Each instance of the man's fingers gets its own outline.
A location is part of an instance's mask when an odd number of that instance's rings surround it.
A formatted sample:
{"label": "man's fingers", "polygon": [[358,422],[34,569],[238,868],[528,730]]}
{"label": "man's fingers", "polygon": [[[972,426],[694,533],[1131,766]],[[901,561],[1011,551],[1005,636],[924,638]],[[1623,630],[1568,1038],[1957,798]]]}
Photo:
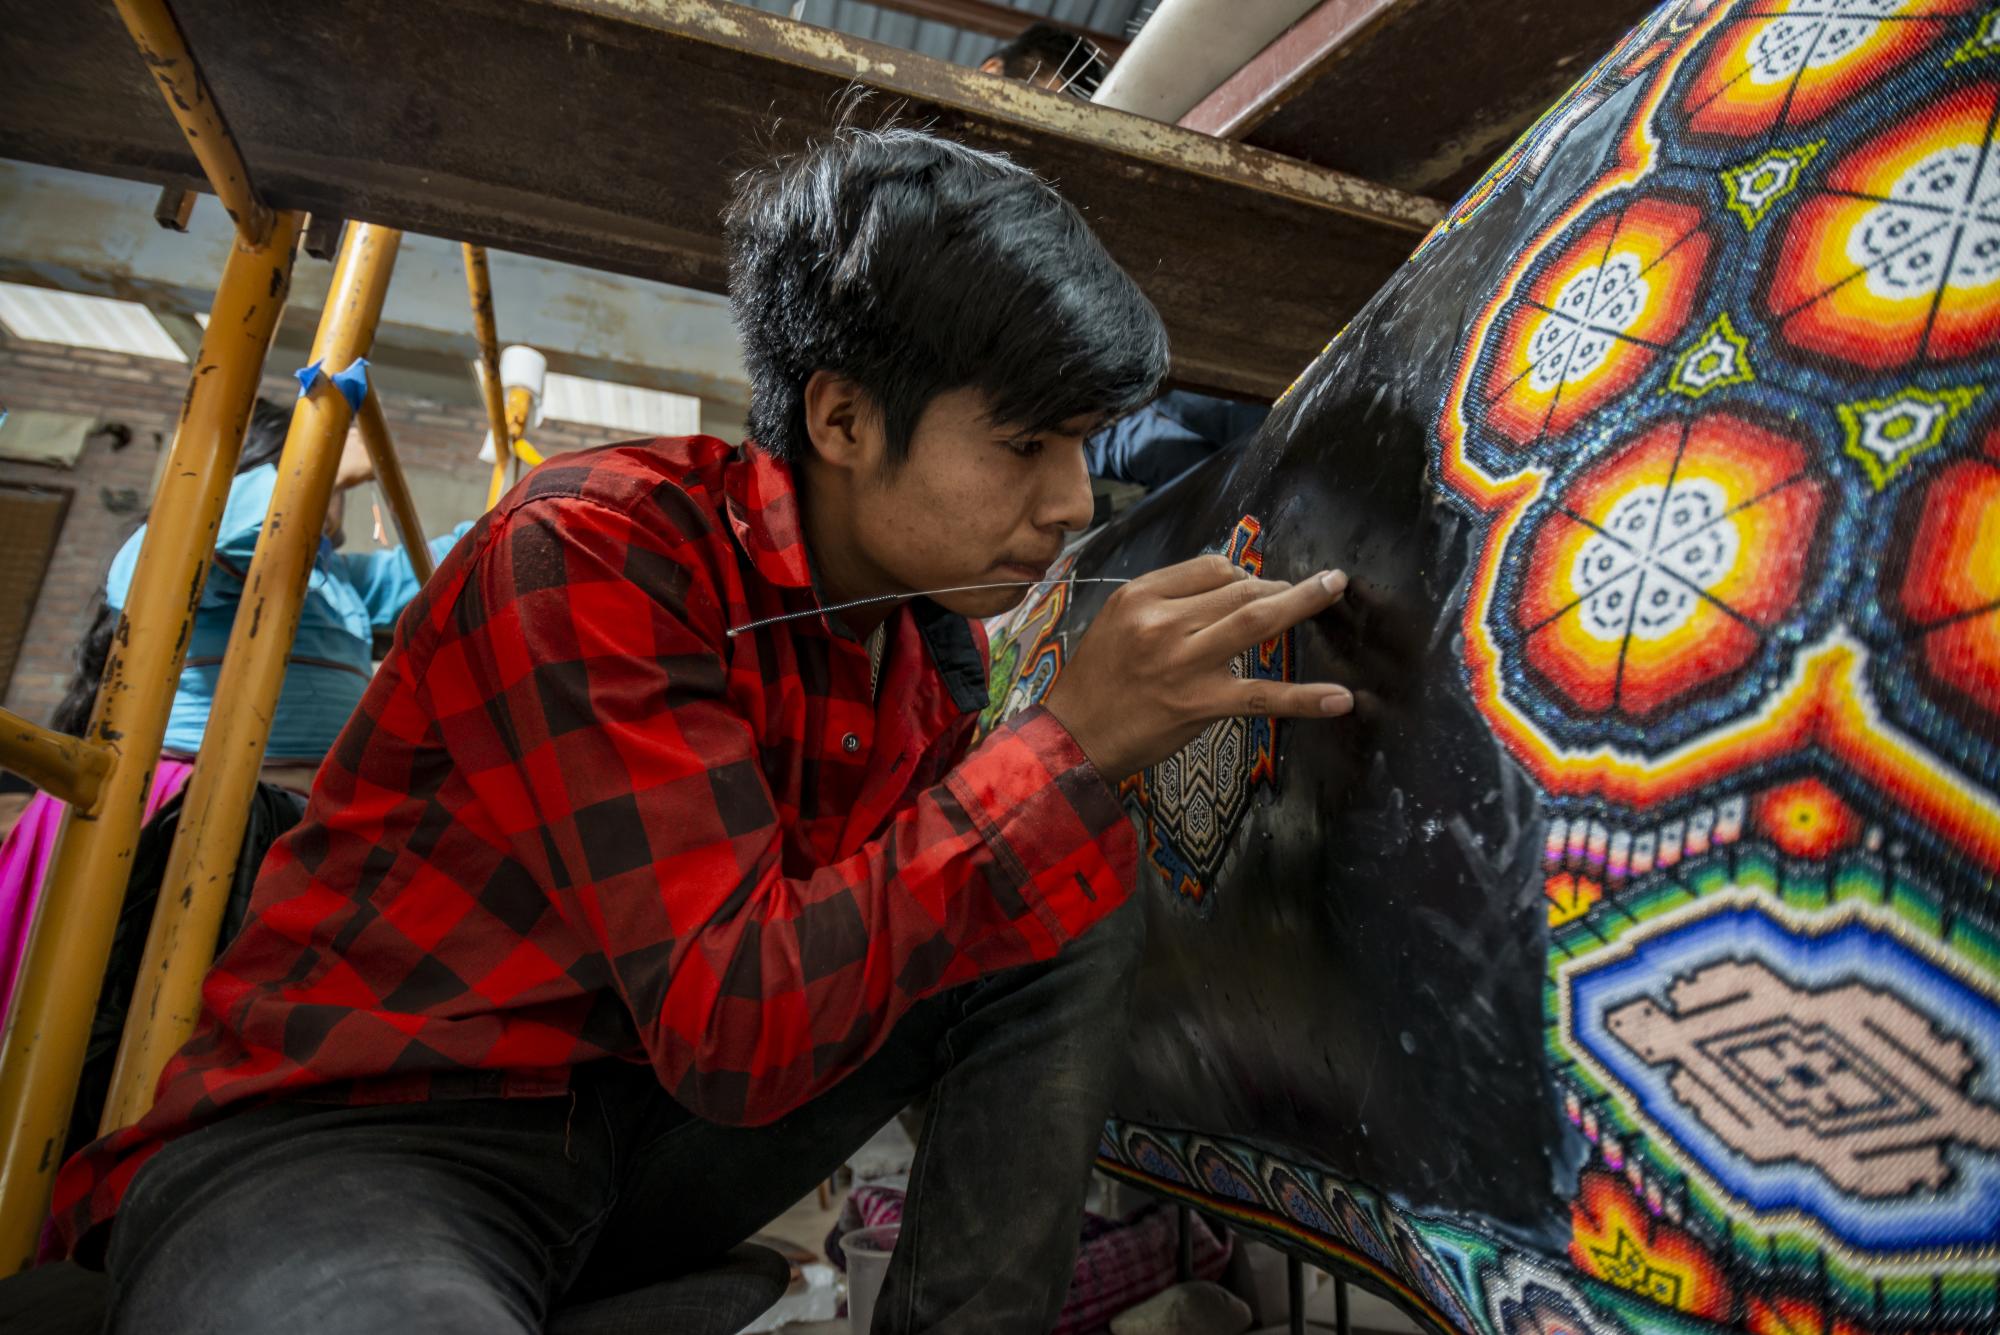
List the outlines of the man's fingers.
{"label": "man's fingers", "polygon": [[1156,596],[1168,598],[1183,598],[1197,595],[1247,579],[1247,573],[1219,554],[1209,554],[1155,570],[1134,580],[1131,586]]}
{"label": "man's fingers", "polygon": [[1282,592],[1251,601],[1194,636],[1191,648],[1205,657],[1228,659],[1252,646],[1271,639],[1333,605],[1346,591],[1346,578],[1343,572],[1331,571],[1303,580]]}
{"label": "man's fingers", "polygon": [[1186,615],[1189,634],[1198,633],[1219,622],[1237,610],[1257,601],[1282,594],[1294,586],[1284,582],[1251,577],[1237,580],[1229,584],[1178,601],[1173,609],[1176,615]]}
{"label": "man's fingers", "polygon": [[1324,718],[1341,716],[1351,712],[1355,704],[1351,692],[1343,686],[1325,683],[1289,683],[1249,680],[1231,683],[1218,702],[1214,717]]}

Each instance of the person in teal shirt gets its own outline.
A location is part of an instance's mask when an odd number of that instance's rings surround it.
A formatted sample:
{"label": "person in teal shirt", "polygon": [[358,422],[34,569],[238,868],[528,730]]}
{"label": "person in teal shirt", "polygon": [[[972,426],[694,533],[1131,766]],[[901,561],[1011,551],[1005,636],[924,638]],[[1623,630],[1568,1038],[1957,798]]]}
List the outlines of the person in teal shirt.
{"label": "person in teal shirt", "polygon": [[[336,477],[336,488],[312,569],[266,752],[267,766],[318,766],[361,698],[372,674],[374,632],[391,628],[420,586],[406,553],[400,547],[358,554],[340,552],[345,491],[374,475],[357,435],[349,436]],[[163,743],[165,752],[191,756],[198,751],[214,701],[221,664],[257,539],[277,480],[276,456],[290,422],[290,411],[260,399],[245,441],[244,462],[232,485],[217,534],[213,561],[202,594]],[[146,528],[142,526],[118,551],[107,574],[104,599],[113,612],[125,606]],[[472,525],[464,522],[428,545],[438,561]]]}
{"label": "person in teal shirt", "polygon": [[[271,842],[296,823],[315,773],[371,679],[374,633],[390,627],[420,587],[402,548],[359,554],[339,553],[345,491],[373,476],[365,450],[352,435],[345,446],[274,719],[260,785],[253,796],[238,867],[218,936],[218,950],[233,937],[243,917],[256,870]],[[257,538],[277,479],[277,464],[291,420],[290,410],[259,399],[244,441],[171,710],[162,757],[147,795],[146,813],[77,1092],[68,1141],[72,1149],[94,1138],[126,1009],[134,993],[140,959],[194,756],[202,743],[220,668]],[[4,1019],[62,817],[62,805],[39,793],[0,847],[0,1019]],[[119,619],[130,589],[145,531],[142,526],[115,556],[78,655],[77,669],[49,726],[72,737],[84,735]],[[463,524],[429,544],[436,560],[471,526]]]}

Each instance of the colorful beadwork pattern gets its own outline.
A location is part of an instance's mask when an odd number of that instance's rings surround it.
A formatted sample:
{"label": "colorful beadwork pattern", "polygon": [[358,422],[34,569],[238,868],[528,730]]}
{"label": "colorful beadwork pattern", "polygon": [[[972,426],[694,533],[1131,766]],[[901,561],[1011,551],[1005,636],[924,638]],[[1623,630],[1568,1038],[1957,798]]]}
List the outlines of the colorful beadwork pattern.
{"label": "colorful beadwork pattern", "polygon": [[[1431,263],[1476,224],[1520,227],[1468,324],[1433,427],[1431,474],[1439,495],[1478,533],[1457,628],[1463,683],[1483,722],[1540,795],[1548,946],[1543,998],[1550,1097],[1589,1149],[1570,1196],[1567,1250],[1534,1250],[1245,1143],[1116,1121],[1100,1147],[1104,1166],[1367,1279],[1440,1329],[1497,1335],[1747,1330],[1767,1335],[2000,1330],[2000,365],[2000,10],[1968,0],[1680,0],[1657,11],[1544,117],[1423,242],[1412,262]],[[1521,202],[1584,125],[1595,180],[1562,200]],[[1168,840],[1158,858],[1207,894],[1215,846]],[[1370,337],[1365,310],[1342,341]]]}
{"label": "colorful beadwork pattern", "polygon": [[[1181,752],[1125,781],[1120,790],[1144,831],[1144,857],[1182,900],[1205,911],[1224,854],[1259,792],[1275,791],[1277,779],[1277,724],[1269,718],[1219,720]],[[1292,635],[1288,633],[1239,655],[1229,666],[1236,677],[1280,681],[1292,680]],[[1255,576],[1262,572],[1261,525],[1253,516],[1242,517],[1222,550],[1230,561]]]}
{"label": "colorful beadwork pattern", "polygon": [[1045,580],[1018,607],[989,623],[989,679],[996,687],[980,721],[977,735],[982,738],[1001,720],[1042,700],[1060,672],[1067,653],[1067,640],[1060,626],[1072,595],[1076,555],[1073,551],[1051,567]]}

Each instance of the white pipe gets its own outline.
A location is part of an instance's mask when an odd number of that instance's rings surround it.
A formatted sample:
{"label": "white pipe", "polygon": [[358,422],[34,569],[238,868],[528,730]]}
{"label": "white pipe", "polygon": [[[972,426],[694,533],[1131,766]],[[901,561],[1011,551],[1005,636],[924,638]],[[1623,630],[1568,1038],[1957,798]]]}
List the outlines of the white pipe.
{"label": "white pipe", "polygon": [[1092,101],[1172,124],[1251,60],[1271,42],[1316,5],[1319,0],[1162,0],[1127,51],[1113,66]]}

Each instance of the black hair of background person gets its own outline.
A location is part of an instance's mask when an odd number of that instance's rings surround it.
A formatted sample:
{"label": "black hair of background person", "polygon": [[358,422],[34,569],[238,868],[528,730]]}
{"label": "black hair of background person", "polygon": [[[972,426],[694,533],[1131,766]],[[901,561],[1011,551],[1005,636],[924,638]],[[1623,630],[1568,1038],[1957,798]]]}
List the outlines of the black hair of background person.
{"label": "black hair of background person", "polygon": [[[63,697],[52,712],[49,726],[53,731],[81,738],[89,723],[120,614],[108,605],[101,583],[90,604],[88,626],[78,646],[76,665]],[[266,463],[275,463],[281,453],[292,416],[290,410],[260,397],[255,403],[235,472],[239,475]]]}
{"label": "black hair of background person", "polygon": [[995,421],[1044,432],[1087,412],[1114,418],[1151,398],[1168,366],[1167,334],[1154,307],[1093,235],[1079,212],[1042,179],[1007,158],[910,129],[849,127],[741,177],[726,219],[730,299],[750,378],[749,436],[775,458],[793,462],[809,455],[802,396],[812,372],[823,369],[853,379],[880,412],[892,461],[904,458],[922,410],[941,393],[971,386],[987,395]]}
{"label": "black hair of background person", "polygon": [[981,64],[982,70],[998,63],[998,73],[1013,79],[1033,80],[1042,75],[1056,75],[1065,89],[1086,98],[1093,96],[1109,69],[1089,40],[1056,25],[1038,21],[992,52]]}

